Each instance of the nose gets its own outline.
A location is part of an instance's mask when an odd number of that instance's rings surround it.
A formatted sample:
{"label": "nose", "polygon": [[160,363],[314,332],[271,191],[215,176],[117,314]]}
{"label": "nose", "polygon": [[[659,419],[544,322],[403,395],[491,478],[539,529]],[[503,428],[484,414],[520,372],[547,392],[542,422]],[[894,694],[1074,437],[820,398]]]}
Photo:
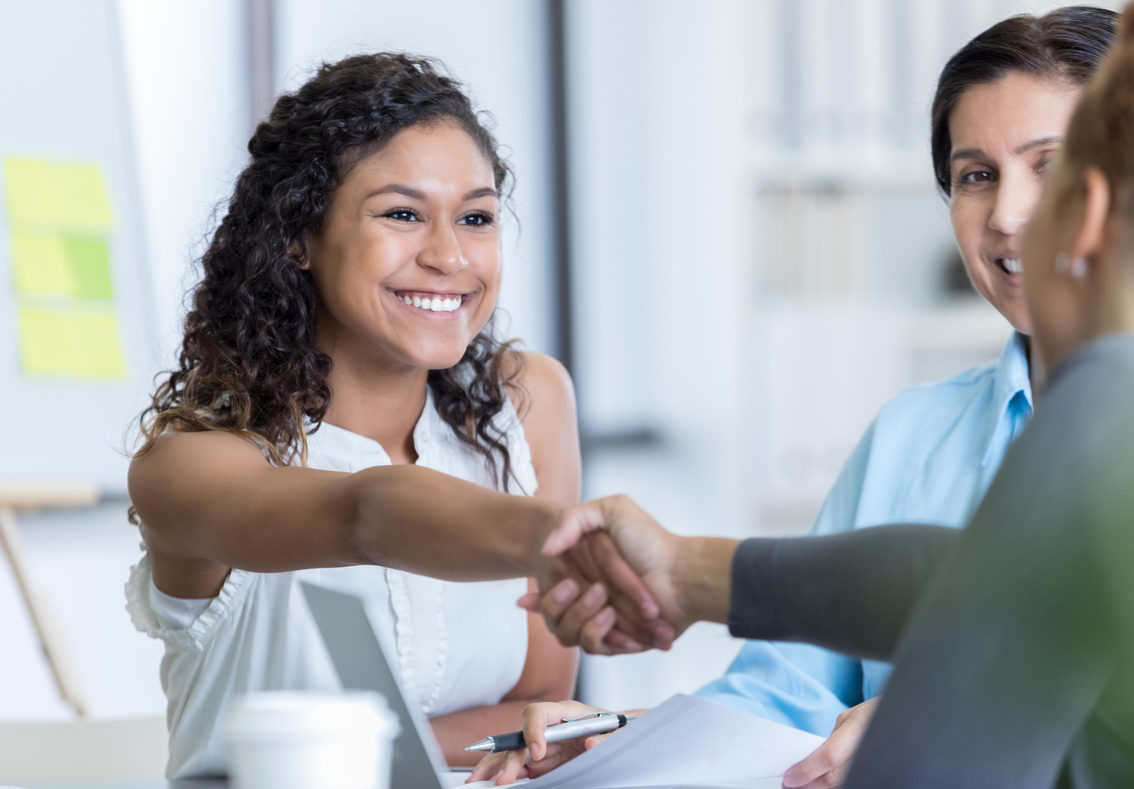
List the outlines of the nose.
{"label": "nose", "polygon": [[452,274],[468,265],[454,228],[447,225],[438,224],[431,229],[426,239],[426,243],[420,251],[417,259],[419,264],[443,274]]}
{"label": "nose", "polygon": [[989,228],[1008,236],[1016,235],[1028,221],[1034,209],[1040,193],[1040,185],[1035,179],[1022,176],[1010,176],[1002,174],[1001,180],[997,190],[988,223]]}

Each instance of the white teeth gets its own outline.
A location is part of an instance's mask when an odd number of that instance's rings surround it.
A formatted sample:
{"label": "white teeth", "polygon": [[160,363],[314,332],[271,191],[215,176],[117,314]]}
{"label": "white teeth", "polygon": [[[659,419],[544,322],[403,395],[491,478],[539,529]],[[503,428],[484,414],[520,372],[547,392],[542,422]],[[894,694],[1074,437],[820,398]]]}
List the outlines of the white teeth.
{"label": "white teeth", "polygon": [[414,296],[404,295],[401,299],[404,303],[419,309],[435,312],[452,312],[458,309],[462,303],[462,297],[458,296],[452,297],[443,297],[423,298],[416,295]]}
{"label": "white teeth", "polygon": [[1017,274],[1022,272],[1022,266],[1021,261],[1017,258],[1003,258],[1002,261],[1004,268],[1010,273]]}

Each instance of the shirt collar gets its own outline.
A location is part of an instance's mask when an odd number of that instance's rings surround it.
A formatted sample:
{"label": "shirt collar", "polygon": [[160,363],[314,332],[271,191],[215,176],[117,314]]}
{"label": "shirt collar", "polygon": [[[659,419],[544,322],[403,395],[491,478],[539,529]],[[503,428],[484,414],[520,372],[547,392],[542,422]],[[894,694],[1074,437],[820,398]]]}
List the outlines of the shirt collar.
{"label": "shirt collar", "polygon": [[993,395],[995,427],[990,433],[990,441],[982,462],[987,465],[995,454],[1002,452],[1002,439],[998,437],[1005,430],[1015,433],[1032,415],[1034,406],[1029,371],[1028,352],[1029,338],[1016,330],[1004,348],[998,363],[994,379]]}
{"label": "shirt collar", "polygon": [[1017,393],[1022,393],[1028,405],[1032,406],[1032,396],[1028,358],[1029,338],[1016,330],[1001,354],[995,379],[996,401],[1005,407]]}

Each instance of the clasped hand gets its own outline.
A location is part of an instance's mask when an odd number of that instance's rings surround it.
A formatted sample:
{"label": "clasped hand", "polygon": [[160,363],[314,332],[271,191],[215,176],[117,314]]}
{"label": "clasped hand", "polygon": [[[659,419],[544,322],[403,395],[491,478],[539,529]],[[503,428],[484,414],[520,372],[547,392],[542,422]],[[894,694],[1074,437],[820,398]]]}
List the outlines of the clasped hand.
{"label": "clasped hand", "polygon": [[643,651],[649,648],[667,649],[692,621],[682,605],[673,580],[681,539],[667,531],[628,497],[615,496],[583,503],[566,509],[543,546],[543,555],[548,558],[548,569],[540,575],[540,594],[531,593],[521,598],[518,604],[530,611],[543,614],[550,629],[564,645],[580,645],[588,652],[608,655]]}

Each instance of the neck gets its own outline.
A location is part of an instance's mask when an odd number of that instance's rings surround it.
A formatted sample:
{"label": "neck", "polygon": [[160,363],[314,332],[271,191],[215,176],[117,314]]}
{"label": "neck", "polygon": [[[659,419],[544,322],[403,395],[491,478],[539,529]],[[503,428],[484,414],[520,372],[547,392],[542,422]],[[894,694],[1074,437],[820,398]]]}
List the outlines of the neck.
{"label": "neck", "polygon": [[364,370],[336,364],[328,378],[332,393],[331,404],[323,421],[380,442],[393,463],[414,463],[418,458],[413,442],[413,432],[425,404],[428,371],[418,368],[408,368],[402,372]]}
{"label": "neck", "polygon": [[1121,281],[1101,284],[1096,289],[1088,309],[1085,325],[1085,340],[1093,339],[1107,334],[1134,331],[1134,277],[1123,276]]}
{"label": "neck", "polygon": [[1118,333],[1134,332],[1134,278],[1119,267],[1114,266],[1107,268],[1118,276],[1098,276],[1075,310],[1078,316],[1065,346],[1050,349],[1049,368],[1054,369],[1078,348],[1100,337]]}

